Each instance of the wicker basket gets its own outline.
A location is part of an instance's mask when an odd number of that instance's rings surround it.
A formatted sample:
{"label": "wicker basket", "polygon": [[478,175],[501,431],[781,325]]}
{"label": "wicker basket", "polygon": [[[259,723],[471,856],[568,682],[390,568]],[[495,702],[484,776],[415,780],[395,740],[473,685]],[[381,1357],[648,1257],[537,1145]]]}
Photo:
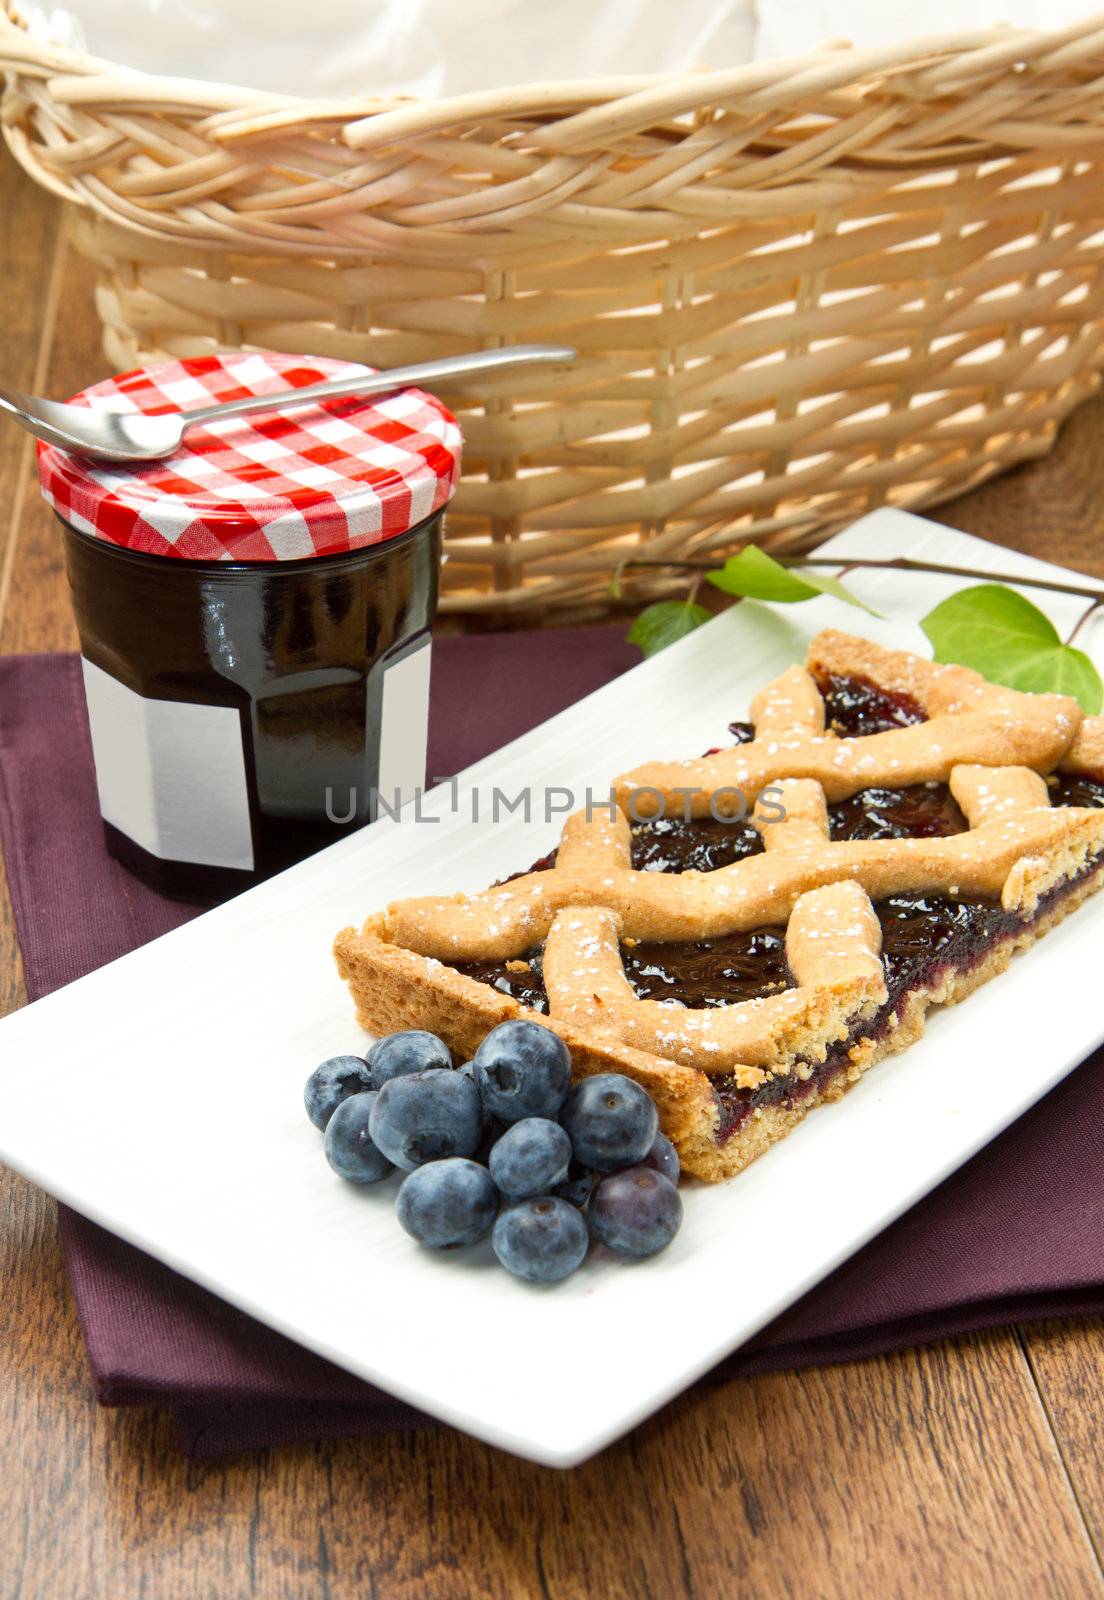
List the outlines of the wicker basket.
{"label": "wicker basket", "polygon": [[[16,159],[39,181],[68,200],[72,240],[96,264],[106,352],[117,367],[240,344],[334,355],[387,365],[524,339],[574,343],[578,365],[486,381],[477,398],[449,395],[465,423],[466,475],[449,521],[446,604],[511,612],[600,598],[621,561],[728,551],[750,537],[775,549],[799,549],[876,504],[930,505],[1050,446],[1058,421],[1097,384],[1104,351],[1104,15],[1058,33],[991,30],[877,51],[832,47],[807,58],[668,78],[588,80],[424,102],[316,102],[136,73],[37,42],[0,14],[4,133]],[[660,566],[632,579],[639,596],[661,593],[672,579]]]}

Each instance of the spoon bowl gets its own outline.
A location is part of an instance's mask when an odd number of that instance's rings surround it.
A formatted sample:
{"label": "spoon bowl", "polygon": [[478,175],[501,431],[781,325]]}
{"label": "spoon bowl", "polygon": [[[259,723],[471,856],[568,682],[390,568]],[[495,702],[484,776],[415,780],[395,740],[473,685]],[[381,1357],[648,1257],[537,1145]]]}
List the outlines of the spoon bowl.
{"label": "spoon bowl", "polygon": [[136,462],[162,459],[174,453],[189,428],[238,415],[265,412],[284,413],[311,406],[323,399],[381,394],[401,388],[462,379],[506,368],[541,363],[569,363],[575,359],[575,350],[565,346],[529,345],[476,352],[374,373],[365,372],[320,384],[258,396],[251,396],[183,412],[152,415],[139,412],[112,412],[56,402],[0,387],[0,409],[36,437],[69,452],[100,461]]}

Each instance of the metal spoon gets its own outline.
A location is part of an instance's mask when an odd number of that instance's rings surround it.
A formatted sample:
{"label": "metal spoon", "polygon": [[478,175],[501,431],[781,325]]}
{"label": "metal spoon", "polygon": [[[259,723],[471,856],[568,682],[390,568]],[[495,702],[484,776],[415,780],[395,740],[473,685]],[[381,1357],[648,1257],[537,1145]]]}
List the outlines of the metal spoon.
{"label": "metal spoon", "polygon": [[571,362],[576,354],[570,347],[525,345],[465,354],[370,374],[360,374],[312,386],[259,396],[250,396],[185,412],[152,416],[139,413],[117,413],[64,404],[0,388],[0,409],[37,437],[65,450],[99,460],[122,462],[160,459],[173,453],[190,427],[224,417],[259,412],[289,412],[328,398],[379,394],[408,386],[420,386],[519,365]]}

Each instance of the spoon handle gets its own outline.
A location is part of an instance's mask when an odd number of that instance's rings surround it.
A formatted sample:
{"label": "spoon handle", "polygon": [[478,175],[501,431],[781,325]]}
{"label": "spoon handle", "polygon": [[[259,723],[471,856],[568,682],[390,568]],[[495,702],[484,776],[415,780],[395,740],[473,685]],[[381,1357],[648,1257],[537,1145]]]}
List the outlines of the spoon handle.
{"label": "spoon handle", "polygon": [[276,410],[283,412],[328,398],[377,394],[403,387],[450,380],[507,367],[539,363],[568,362],[574,359],[575,351],[567,346],[522,345],[459,355],[374,373],[363,373],[304,388],[242,398],[185,412],[182,417],[186,426],[231,415]]}

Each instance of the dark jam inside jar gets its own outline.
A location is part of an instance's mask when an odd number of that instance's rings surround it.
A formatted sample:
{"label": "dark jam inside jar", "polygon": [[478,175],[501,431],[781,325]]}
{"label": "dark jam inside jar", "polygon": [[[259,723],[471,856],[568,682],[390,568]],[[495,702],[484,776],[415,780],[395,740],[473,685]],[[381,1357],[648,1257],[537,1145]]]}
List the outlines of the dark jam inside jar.
{"label": "dark jam inside jar", "polygon": [[[205,904],[224,898],[300,859],[371,819],[379,779],[386,674],[426,649],[437,599],[442,520],[439,512],[402,535],[347,553],[304,560],[249,563],[197,562],[134,552],[84,534],[64,523],[68,571],[84,659],[96,670],[162,714],[166,702],[180,707],[221,708],[238,719],[253,865],[229,866],[150,853],[104,816],[110,851],[163,894]],[[194,807],[207,804],[203,781],[196,777]],[[428,655],[416,662],[428,694]],[[391,804],[385,780],[381,804]]]}

